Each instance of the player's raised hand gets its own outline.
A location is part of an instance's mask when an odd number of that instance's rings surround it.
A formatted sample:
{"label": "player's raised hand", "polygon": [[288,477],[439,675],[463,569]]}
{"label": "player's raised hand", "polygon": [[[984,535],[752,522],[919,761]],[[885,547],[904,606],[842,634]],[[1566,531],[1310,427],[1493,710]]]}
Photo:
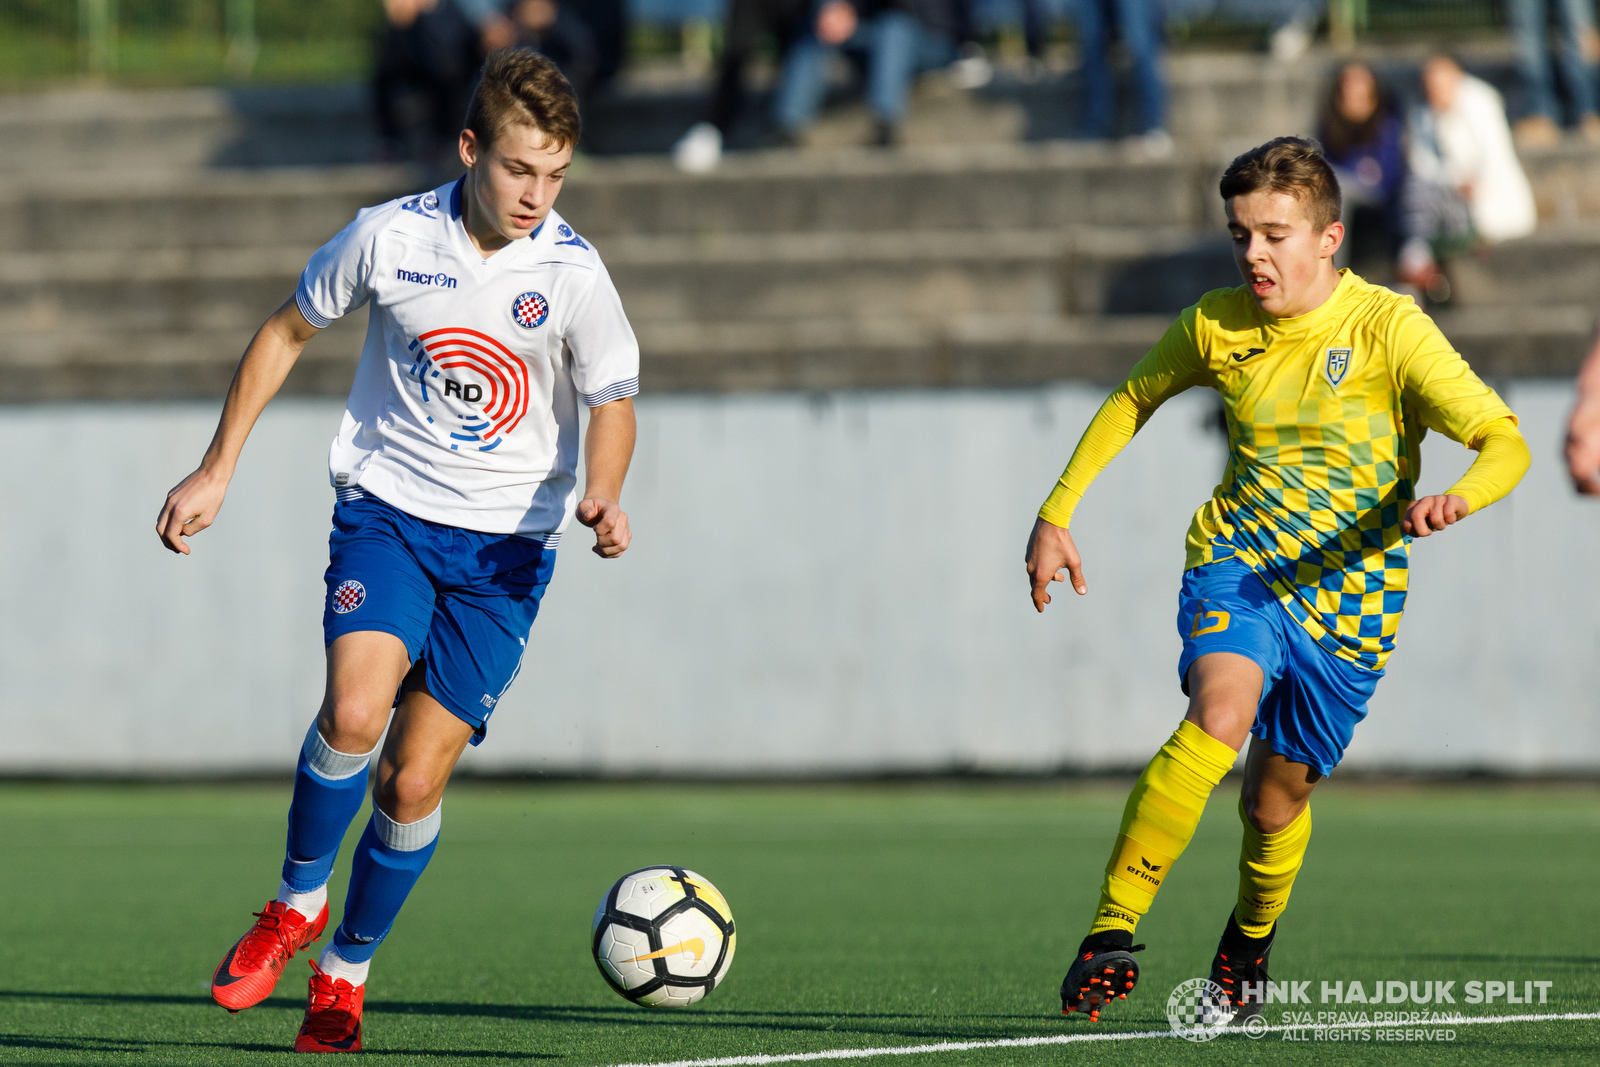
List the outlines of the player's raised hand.
{"label": "player's raised hand", "polygon": [[1048,589],[1049,583],[1067,580],[1060,572],[1064,567],[1070,576],[1072,586],[1079,595],[1085,595],[1087,591],[1079,554],[1068,530],[1041,519],[1036,520],[1024,557],[1031,587],[1031,596],[1037,612],[1042,612],[1051,599]]}
{"label": "player's raised hand", "polygon": [[191,549],[183,539],[209,527],[215,519],[223,503],[228,481],[201,468],[192,473],[169,492],[157,519],[156,532],[165,547],[178,554],[190,554]]}
{"label": "player's raised hand", "polygon": [[1401,524],[1403,532],[1419,538],[1428,536],[1433,532],[1442,530],[1467,516],[1472,508],[1464,498],[1454,495],[1436,495],[1421,498],[1411,503]]}
{"label": "player's raised hand", "polygon": [[603,558],[611,559],[619,557],[629,546],[631,539],[628,516],[615,501],[590,496],[579,503],[576,514],[582,524],[593,529],[596,535],[596,543],[592,551]]}

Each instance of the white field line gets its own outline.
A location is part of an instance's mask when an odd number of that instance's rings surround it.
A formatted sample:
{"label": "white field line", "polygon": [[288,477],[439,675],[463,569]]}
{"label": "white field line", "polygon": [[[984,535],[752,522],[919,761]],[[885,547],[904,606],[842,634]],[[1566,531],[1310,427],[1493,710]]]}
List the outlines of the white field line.
{"label": "white field line", "polygon": [[[1137,1032],[1065,1034],[1052,1036],[940,1043],[911,1046],[834,1049],[802,1053],[769,1055],[761,1054],[666,1062],[614,1065],[618,1067],[736,1067],[809,1061],[859,1059],[882,1056],[901,1056],[1005,1048],[1021,1048],[1089,1042],[1100,1042],[1171,1038],[1178,1036],[1170,1029]],[[1443,1029],[1471,1025],[1566,1021],[1600,1021],[1600,1012],[1590,1013],[1572,1013],[1450,1017],[1415,1023],[1375,1024],[1368,1022],[1346,1022],[1300,1026],[1273,1025],[1264,1028],[1257,1033],[1354,1029]],[[1229,1036],[1243,1035],[1243,1030],[1231,1030]]]}

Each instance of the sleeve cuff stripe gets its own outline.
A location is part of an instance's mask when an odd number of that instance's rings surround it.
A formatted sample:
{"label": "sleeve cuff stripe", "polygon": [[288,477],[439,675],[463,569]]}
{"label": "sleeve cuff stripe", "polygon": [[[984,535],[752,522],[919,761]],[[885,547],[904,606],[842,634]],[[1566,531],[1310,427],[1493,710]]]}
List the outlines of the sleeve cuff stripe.
{"label": "sleeve cuff stripe", "polygon": [[635,377],[615,383],[593,394],[579,394],[585,405],[592,408],[607,403],[635,395],[639,393],[639,378]]}
{"label": "sleeve cuff stripe", "polygon": [[331,325],[332,320],[319,313],[312,304],[308,295],[302,287],[296,291],[296,302],[299,309],[308,322],[315,327],[322,329]]}

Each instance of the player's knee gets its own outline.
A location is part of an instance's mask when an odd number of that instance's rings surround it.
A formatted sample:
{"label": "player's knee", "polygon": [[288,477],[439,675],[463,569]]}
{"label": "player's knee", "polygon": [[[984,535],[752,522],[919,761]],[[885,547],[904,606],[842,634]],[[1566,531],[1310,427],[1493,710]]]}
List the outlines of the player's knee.
{"label": "player's knee", "polygon": [[1277,802],[1259,797],[1253,797],[1247,793],[1242,806],[1242,813],[1246,821],[1258,832],[1264,835],[1272,835],[1282,831],[1292,824],[1304,805],[1285,802]]}
{"label": "player's knee", "polygon": [[426,816],[436,805],[439,784],[433,775],[421,768],[402,766],[379,778],[375,792],[375,798],[380,808],[393,820],[400,823],[407,823]]}
{"label": "player's knee", "polygon": [[367,753],[376,746],[388,722],[390,708],[377,706],[373,702],[351,697],[328,697],[318,715],[319,732],[331,748],[342,753]]}

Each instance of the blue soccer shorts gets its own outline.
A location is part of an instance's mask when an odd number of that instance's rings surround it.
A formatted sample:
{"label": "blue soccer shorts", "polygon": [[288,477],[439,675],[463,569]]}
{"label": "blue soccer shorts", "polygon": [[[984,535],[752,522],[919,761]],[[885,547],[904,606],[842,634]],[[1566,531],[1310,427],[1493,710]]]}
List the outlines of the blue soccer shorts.
{"label": "blue soccer shorts", "polygon": [[1200,656],[1215,652],[1232,652],[1254,660],[1265,673],[1263,692],[1251,733],[1285,758],[1310,765],[1327,776],[1341,759],[1356,726],[1367,714],[1367,703],[1384,671],[1367,669],[1333,655],[1317,644],[1249,567],[1238,559],[1226,559],[1185,572],[1179,598],[1178,628],[1183,641],[1178,674],[1186,695],[1188,667]]}
{"label": "blue soccer shorts", "polygon": [[424,661],[426,689],[441,705],[474,728],[473,745],[482,742],[489,716],[518,673],[529,633],[554,567],[555,549],[524,538],[476,532],[416,518],[367,493],[335,504],[324,617],[325,644],[351,632],[376,631],[393,634],[404,642],[411,662]]}

